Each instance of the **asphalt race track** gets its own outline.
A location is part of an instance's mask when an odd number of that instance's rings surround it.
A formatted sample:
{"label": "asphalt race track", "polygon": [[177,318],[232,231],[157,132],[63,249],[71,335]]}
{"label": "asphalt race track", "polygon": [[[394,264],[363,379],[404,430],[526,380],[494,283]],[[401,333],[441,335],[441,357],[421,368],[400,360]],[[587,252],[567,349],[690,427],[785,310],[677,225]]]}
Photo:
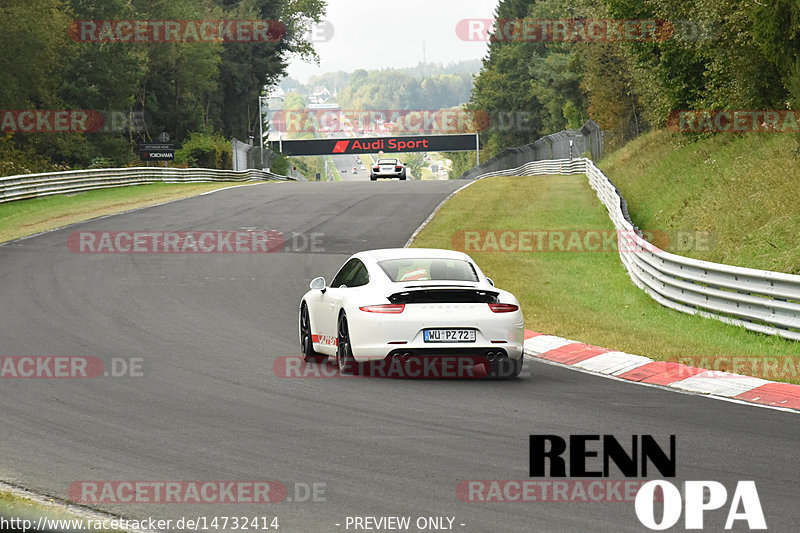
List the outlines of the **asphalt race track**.
{"label": "asphalt race track", "polygon": [[[334,155],[332,158],[337,169],[341,172],[341,170],[346,170],[346,173],[341,173],[342,181],[369,181],[369,169],[365,170],[360,169],[361,165],[356,163],[356,155]],[[359,171],[355,174],[351,173],[354,167]],[[362,157],[367,159],[368,162],[369,160],[366,155],[362,156]]]}
{"label": "asphalt race track", "polygon": [[[633,503],[468,503],[459,500],[455,489],[461,480],[529,480],[528,435],[612,434],[621,439],[649,433],[662,443],[677,435],[677,484],[684,480],[716,480],[732,493],[738,480],[755,480],[769,531],[796,531],[800,518],[800,428],[797,415],[616,381],[528,360],[522,378],[506,381],[357,379],[284,379],[273,374],[273,361],[282,356],[298,356],[297,306],[311,279],[321,274],[329,280],[350,253],[366,249],[401,246],[434,208],[463,182],[383,181],[376,183],[296,183],[247,186],[84,223],[0,247],[0,356],[82,356],[143,359],[142,376],[83,379],[0,379],[0,479],[65,499],[72,484],[82,480],[200,480],[281,481],[295,500],[295,484],[325,483],[324,501],[258,504],[173,504],[117,503],[98,507],[127,517],[278,516],[282,532],[355,531],[344,527],[348,516],[454,517],[453,530],[472,533],[500,531],[591,532],[646,531],[635,516]],[[67,249],[66,238],[73,231],[241,230],[264,229],[320,235],[323,249],[267,254],[76,254]],[[706,531],[722,531],[728,505],[706,515]]]}

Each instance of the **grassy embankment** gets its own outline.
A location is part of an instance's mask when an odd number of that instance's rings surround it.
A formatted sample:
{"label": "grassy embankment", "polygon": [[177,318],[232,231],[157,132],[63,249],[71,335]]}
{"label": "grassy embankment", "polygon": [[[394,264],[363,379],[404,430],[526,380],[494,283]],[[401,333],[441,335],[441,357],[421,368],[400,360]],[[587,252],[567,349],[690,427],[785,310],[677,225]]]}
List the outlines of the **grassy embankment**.
{"label": "grassy embankment", "polygon": [[60,195],[16,201],[0,204],[0,243],[90,219],[197,195],[210,191],[241,184],[235,183],[167,184],[152,184],[95,190],[67,196]]}
{"label": "grassy embankment", "polygon": [[[633,221],[645,229],[710,235],[709,244],[680,253],[713,261],[797,273],[800,268],[800,192],[791,169],[797,166],[791,140],[778,134],[732,138],[720,136],[693,143],[668,132],[654,132],[637,140],[607,158],[601,166],[627,197]],[[519,296],[529,329],[662,360],[689,360],[700,366],[719,357],[746,358],[742,373],[800,383],[800,343],[754,333],[713,320],[685,315],[660,306],[632,284],[616,252],[467,251],[499,285]],[[607,214],[583,176],[562,177],[494,178],[480,181],[452,198],[413,244],[418,247],[458,248],[462,242],[453,239],[462,230],[565,230],[614,230]],[[766,356],[779,365],[777,369],[762,365]]]}

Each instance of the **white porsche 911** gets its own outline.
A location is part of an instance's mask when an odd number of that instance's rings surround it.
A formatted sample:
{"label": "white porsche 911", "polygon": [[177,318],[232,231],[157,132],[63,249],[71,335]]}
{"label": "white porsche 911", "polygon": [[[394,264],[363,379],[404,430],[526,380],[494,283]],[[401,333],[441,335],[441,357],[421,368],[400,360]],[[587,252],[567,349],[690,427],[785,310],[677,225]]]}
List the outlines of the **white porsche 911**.
{"label": "white porsche 911", "polygon": [[[522,314],[517,299],[510,293],[496,288],[469,256],[461,252],[445,250],[404,248],[367,251],[352,255],[328,285],[322,277],[313,280],[300,304],[299,317],[300,342],[306,361],[321,361],[328,357],[335,357],[341,373],[351,373],[359,364],[381,362],[401,363],[412,377],[423,377],[432,360],[450,360],[456,373],[477,362],[485,365],[489,377],[516,377],[522,369],[524,331]],[[408,366],[413,361],[426,363]]]}

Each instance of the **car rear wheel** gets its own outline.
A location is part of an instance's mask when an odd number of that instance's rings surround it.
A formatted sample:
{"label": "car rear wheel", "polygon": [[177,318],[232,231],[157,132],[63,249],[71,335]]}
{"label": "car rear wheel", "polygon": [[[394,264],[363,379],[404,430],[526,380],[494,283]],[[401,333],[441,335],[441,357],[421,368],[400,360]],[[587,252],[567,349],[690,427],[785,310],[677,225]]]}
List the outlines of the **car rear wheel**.
{"label": "car rear wheel", "polygon": [[356,363],[354,359],[350,342],[349,331],[346,317],[343,313],[339,319],[338,326],[337,359],[339,370],[341,374],[349,374],[354,372]]}
{"label": "car rear wheel", "polygon": [[377,181],[377,176],[371,175],[370,178],[371,181]]}
{"label": "car rear wheel", "polygon": [[328,357],[314,351],[313,346],[313,342],[309,315],[307,307],[304,301],[301,307],[300,316],[300,332],[301,346],[303,353],[304,362],[319,362],[323,361]]}

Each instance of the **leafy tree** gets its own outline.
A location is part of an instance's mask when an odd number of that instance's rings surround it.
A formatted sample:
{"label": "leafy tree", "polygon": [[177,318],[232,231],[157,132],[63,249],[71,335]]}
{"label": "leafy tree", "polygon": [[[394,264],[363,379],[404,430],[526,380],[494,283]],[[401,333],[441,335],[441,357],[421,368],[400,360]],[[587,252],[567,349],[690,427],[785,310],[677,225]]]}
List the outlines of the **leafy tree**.
{"label": "leafy tree", "polygon": [[236,19],[258,19],[278,21],[285,26],[286,36],[276,42],[262,43],[227,43],[223,45],[222,61],[220,65],[220,90],[216,92],[215,121],[228,134],[247,136],[258,132],[257,101],[265,86],[275,86],[285,75],[288,59],[291,55],[310,60],[316,60],[316,54],[310,42],[305,40],[305,35],[312,25],[322,20],[326,4],[324,0],[240,0],[227,3],[225,16]]}
{"label": "leafy tree", "polygon": [[[588,0],[500,0],[496,18],[568,19],[573,18],[669,21],[658,39],[575,43],[508,41],[500,38],[491,43],[481,71],[475,82],[469,108],[493,114],[504,111],[528,111],[536,118],[529,134],[491,129],[483,135],[484,149],[490,156],[507,147],[519,145],[567,126],[574,127],[586,118],[594,118],[606,132],[609,146],[619,145],[650,127],[663,125],[671,111],[690,109],[769,109],[800,105],[800,5],[794,0],[755,3],[750,0]],[[456,168],[465,157],[457,156]]]}
{"label": "leafy tree", "polygon": [[800,109],[800,4],[792,0],[776,0],[772,2],[756,2],[750,5],[749,16],[752,23],[752,32],[755,42],[768,61],[775,67],[781,78],[783,86],[789,94],[794,110]]}
{"label": "leafy tree", "polygon": [[338,101],[343,108],[358,110],[437,110],[463,104],[469,97],[472,81],[469,75],[438,74],[423,78],[409,74],[401,70],[389,70],[371,71],[357,70],[351,76],[347,87],[339,92]]}
{"label": "leafy tree", "polygon": [[70,10],[59,0],[30,0],[25,2],[4,2],[0,9],[0,27],[4,41],[3,52],[0,56],[0,72],[4,73],[0,87],[0,100],[4,109],[23,109],[31,107],[51,108],[59,103],[56,95],[59,83],[60,64],[74,53],[66,31],[71,19]]}
{"label": "leafy tree", "polygon": [[421,175],[421,169],[425,166],[425,162],[424,157],[422,153],[411,153],[406,156],[404,162],[411,176],[417,179],[419,179]]}
{"label": "leafy tree", "polygon": [[[531,74],[531,63],[547,54],[547,46],[542,42],[502,39],[502,33],[491,38],[488,55],[483,59],[483,67],[475,79],[471,97],[467,109],[472,112],[486,114],[494,120],[493,125],[488,132],[483,133],[484,144],[493,156],[495,151],[508,146],[516,146],[530,143],[541,135],[544,107],[537,95],[537,82]],[[499,21],[525,18],[535,4],[535,0],[501,0],[496,10],[495,18]],[[504,128],[496,122],[499,117],[513,115],[522,112],[527,113],[535,119],[528,122],[526,128]]]}
{"label": "leafy tree", "polygon": [[[257,97],[265,88],[283,78],[290,55],[314,60],[313,45],[303,38],[310,25],[322,19],[326,0],[110,0],[98,3],[91,0],[28,0],[24,2],[5,2],[0,8],[0,25],[6,40],[0,66],[4,74],[0,97],[4,109],[88,109],[122,114],[134,111],[144,112],[151,118],[144,131],[124,130],[98,133],[22,134],[5,135],[0,142],[0,153],[29,154],[30,167],[41,167],[38,156],[77,168],[105,158],[123,165],[133,157],[136,144],[166,131],[179,144],[194,131],[244,138],[258,130]],[[147,43],[117,42],[77,42],[70,39],[70,22],[74,20],[238,20],[264,19],[281,21],[286,27],[286,37],[270,43],[174,42]]]}
{"label": "leafy tree", "polygon": [[283,110],[301,110],[305,108],[308,103],[308,98],[304,95],[300,93],[296,92],[291,92],[285,96],[283,103]]}
{"label": "leafy tree", "polygon": [[214,135],[192,132],[187,140],[175,154],[175,162],[179,165],[194,168],[230,169],[232,160],[232,146],[227,140],[218,134]]}
{"label": "leafy tree", "polygon": [[[584,123],[585,96],[581,88],[581,80],[584,70],[583,59],[579,52],[580,48],[576,43],[546,42],[544,54],[535,52],[528,62],[533,94],[542,105],[541,116],[542,132],[556,132],[566,128],[569,124],[569,120],[565,113],[566,109],[574,123],[579,121],[578,128]],[[570,0],[540,0],[531,6],[528,17],[538,20],[546,20],[580,18],[586,17],[587,13],[580,1]]]}
{"label": "leafy tree", "polygon": [[313,77],[308,82],[308,87],[313,89],[314,87],[321,86],[328,88],[332,93],[336,93],[347,87],[350,81],[351,74],[343,71],[338,71],[336,72],[326,73],[322,75]]}

